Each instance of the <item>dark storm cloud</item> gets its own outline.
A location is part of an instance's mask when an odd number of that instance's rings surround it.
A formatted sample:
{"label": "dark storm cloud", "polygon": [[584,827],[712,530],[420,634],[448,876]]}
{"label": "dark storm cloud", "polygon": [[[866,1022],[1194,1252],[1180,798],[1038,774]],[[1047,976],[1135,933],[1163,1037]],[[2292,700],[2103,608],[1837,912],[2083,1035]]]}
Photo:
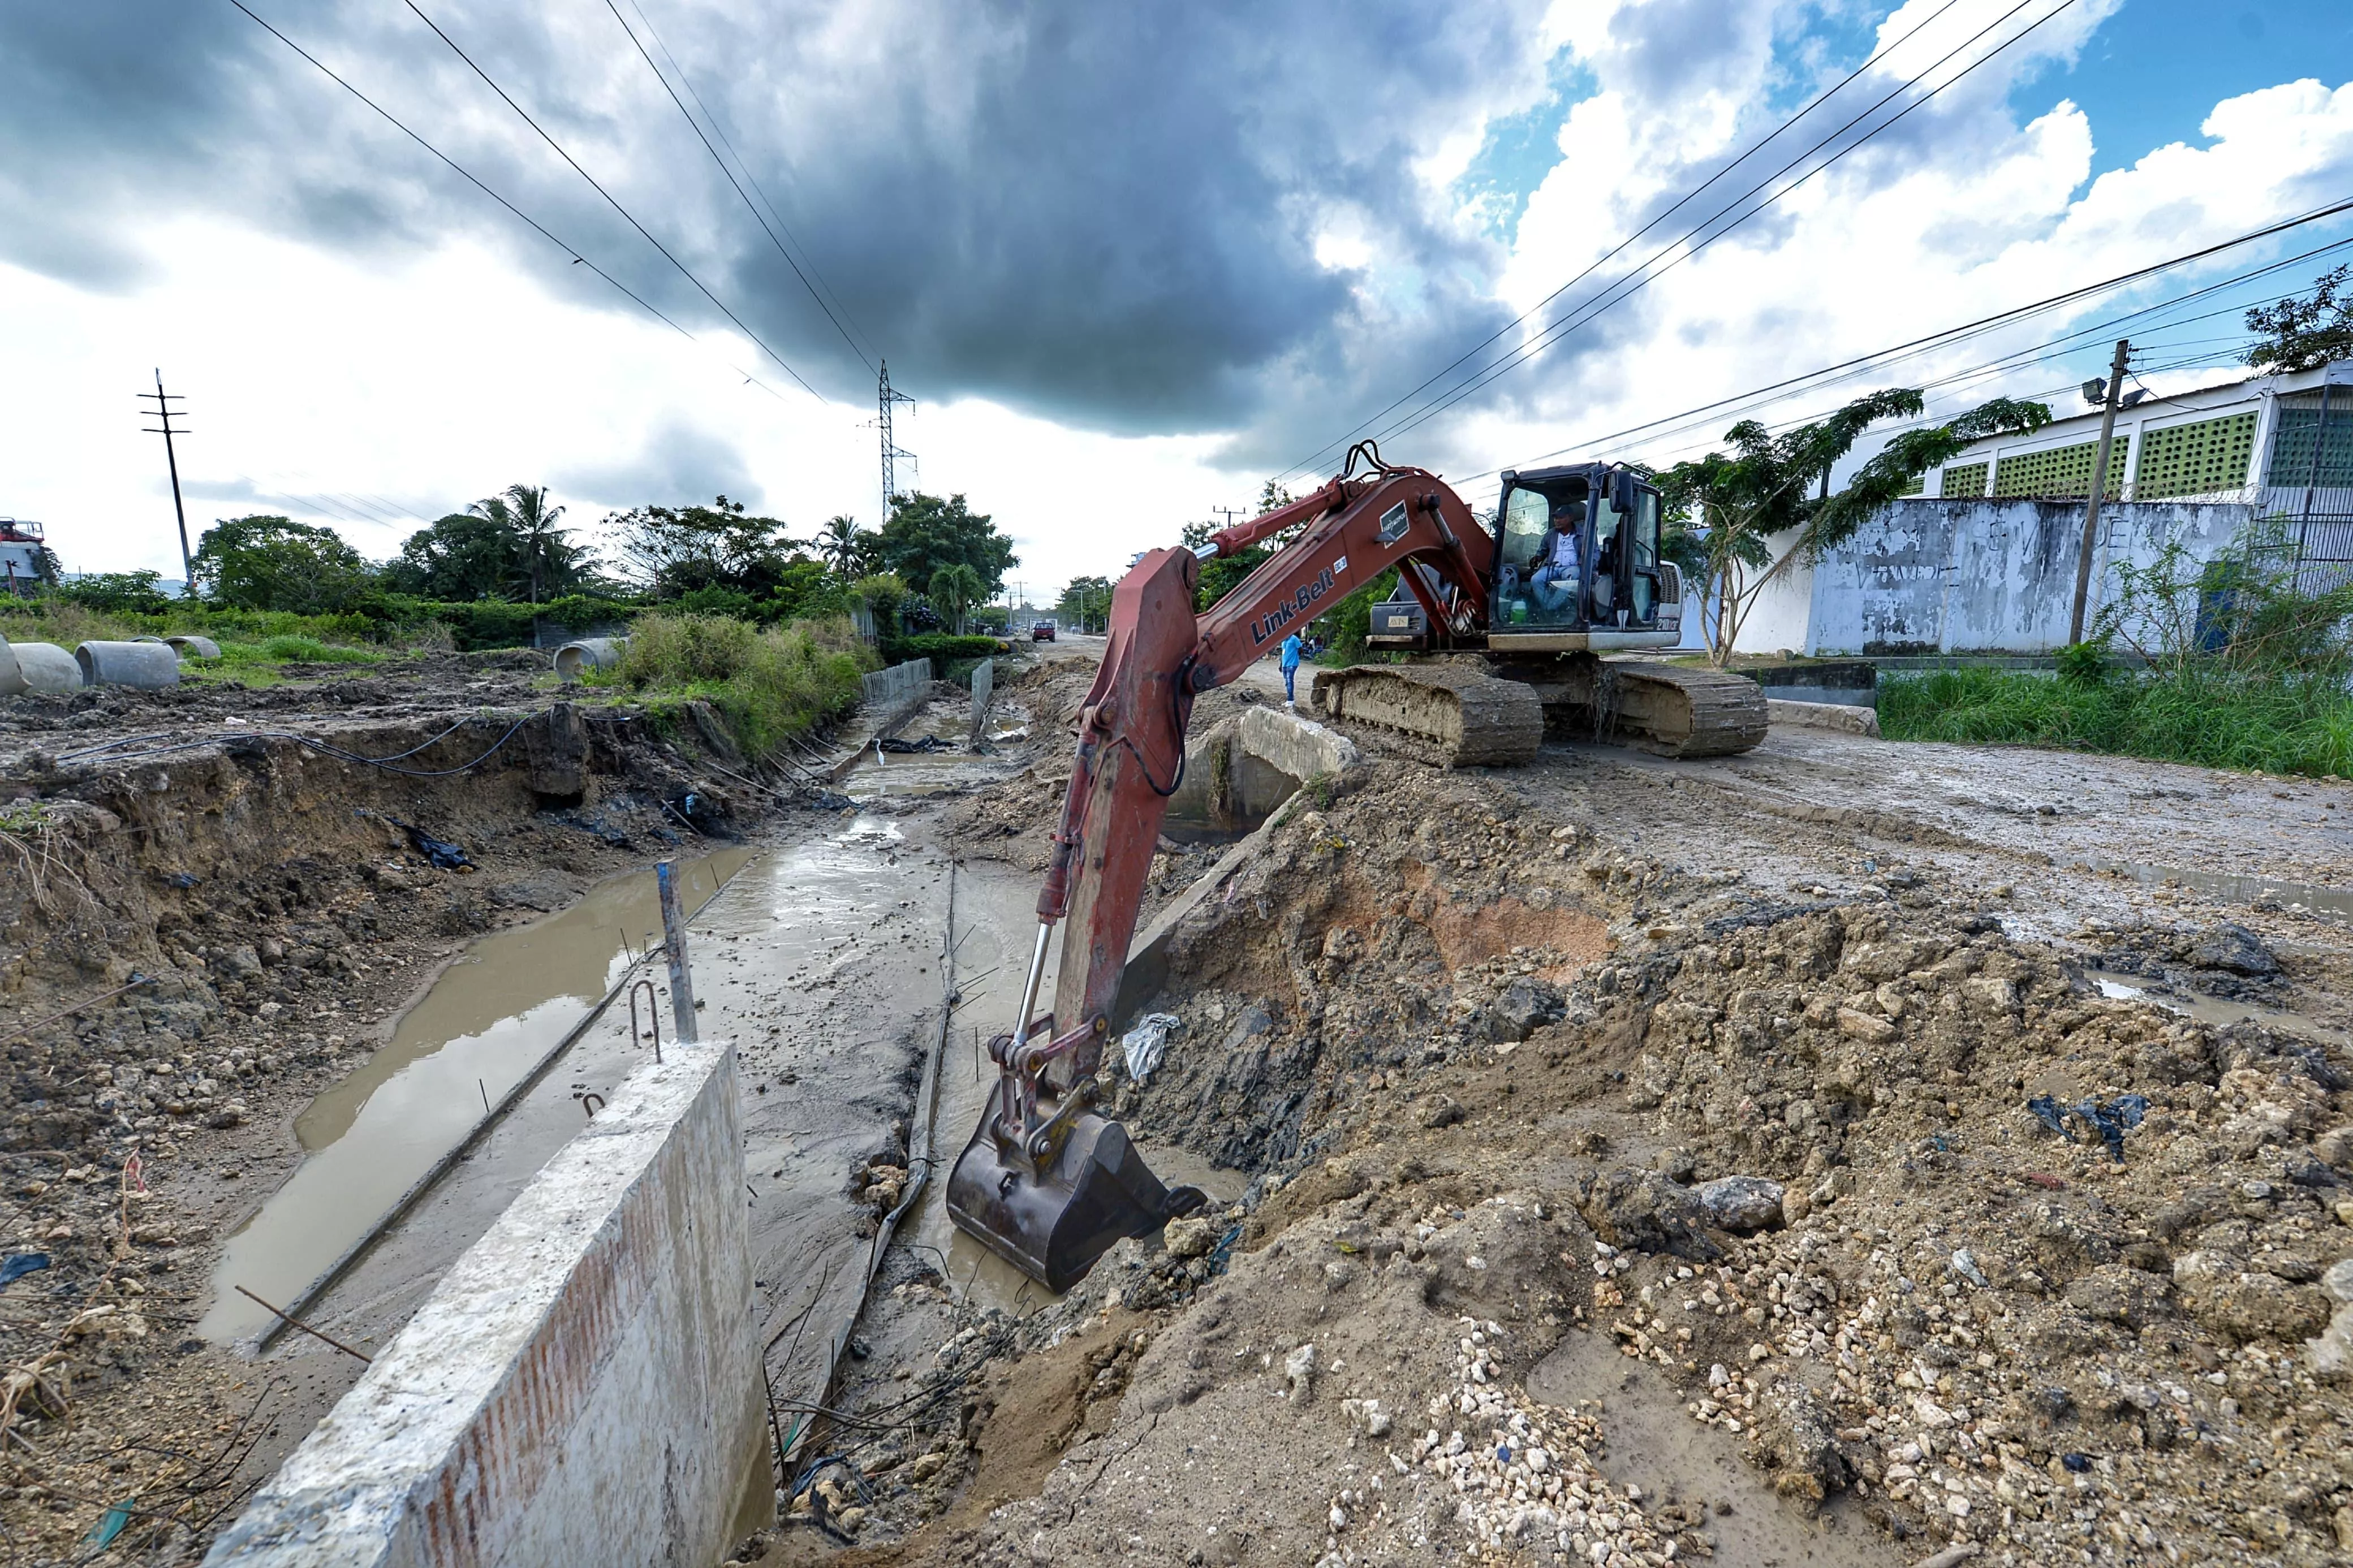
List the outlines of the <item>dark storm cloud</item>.
{"label": "dark storm cloud", "polygon": [[560,498],[615,510],[626,510],[644,504],[707,504],[719,495],[757,509],[765,493],[752,477],[741,452],[732,443],[681,421],[673,421],[656,431],[635,457],[612,463],[569,470],[554,476],[553,487]]}
{"label": "dark storm cloud", "polygon": [[[864,344],[926,400],[980,395],[1063,422],[1124,433],[1262,426],[1267,448],[1409,370],[1408,384],[1503,320],[1487,288],[1499,258],[1435,209],[1412,163],[1540,77],[1531,0],[1435,6],[1415,0],[1124,6],[847,0],[702,7],[640,0]],[[112,0],[111,4],[16,5],[0,12],[0,256],[91,288],[134,286],[160,217],[225,216],[344,251],[402,251],[462,234],[496,243],[569,298],[629,308],[221,0]],[[602,3],[532,7],[431,0],[425,7],[760,335],[828,395],[871,397],[871,375],[741,205]],[[699,331],[724,322],[400,4],[248,3],[572,244]],[[1365,273],[1334,272],[1315,260],[1315,237],[1337,216],[1372,244]]]}

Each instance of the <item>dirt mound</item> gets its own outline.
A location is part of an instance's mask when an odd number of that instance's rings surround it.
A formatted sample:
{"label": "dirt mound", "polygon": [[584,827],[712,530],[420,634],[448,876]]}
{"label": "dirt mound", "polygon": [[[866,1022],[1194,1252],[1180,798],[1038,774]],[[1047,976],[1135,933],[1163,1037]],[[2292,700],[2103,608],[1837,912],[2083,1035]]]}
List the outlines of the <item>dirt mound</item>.
{"label": "dirt mound", "polygon": [[[2140,1002],[2109,1000],[2060,957],[1906,877],[1853,896],[1767,899],[1727,876],[1693,877],[1535,810],[1496,782],[1377,763],[1353,794],[1300,807],[1177,933],[1163,1008],[1183,1022],[1154,1078],[1112,1085],[1130,1123],[1261,1177],[1234,1215],[1230,1271],[1202,1285],[1153,1247],[1118,1249],[1058,1313],[1123,1300],[1168,1315],[1110,1430],[1081,1440],[1041,1492],[911,1561],[1417,1561],[1460,1552],[1527,1561],[1704,1547],[1707,1510],[1612,1491],[1606,1421],[1534,1405],[1515,1380],[1549,1344],[1644,1364],[1675,1389],[1695,1434],[1741,1446],[1788,1510],[1765,1537],[1802,1555],[1813,1510],[1872,1521],[1902,1562],[1951,1541],[2025,1561],[2076,1561],[2086,1543],[2192,1560],[2334,1561],[2353,1485],[2328,1434],[2353,1415],[2337,1304],[2352,1295],[2352,1065],[2337,1047],[2242,1024],[2220,1030]],[[2167,960],[2260,971],[2258,957],[2226,933],[2166,946]],[[1542,1247],[1483,1230],[1507,1206],[1544,1216]],[[1535,1447],[1572,1473],[1578,1490],[1555,1495],[1524,1458]],[[1397,1423],[1375,1439],[1366,1400]]]}

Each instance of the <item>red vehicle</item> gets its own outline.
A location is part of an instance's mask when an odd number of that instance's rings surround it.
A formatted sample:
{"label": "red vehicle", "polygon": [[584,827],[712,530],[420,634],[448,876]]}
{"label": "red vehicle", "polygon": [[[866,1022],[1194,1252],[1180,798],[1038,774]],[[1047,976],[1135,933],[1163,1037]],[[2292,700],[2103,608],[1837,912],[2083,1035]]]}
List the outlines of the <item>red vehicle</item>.
{"label": "red vehicle", "polygon": [[1033,641],[1041,641],[1051,642],[1056,640],[1057,629],[1055,623],[1049,620],[1041,620],[1034,623],[1030,629],[1030,637]]}

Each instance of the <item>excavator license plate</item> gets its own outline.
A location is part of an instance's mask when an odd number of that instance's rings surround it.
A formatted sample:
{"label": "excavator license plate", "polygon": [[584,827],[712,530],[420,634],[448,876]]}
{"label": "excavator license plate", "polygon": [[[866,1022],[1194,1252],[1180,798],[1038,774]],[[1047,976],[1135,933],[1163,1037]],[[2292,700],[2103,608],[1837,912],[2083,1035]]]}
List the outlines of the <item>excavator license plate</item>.
{"label": "excavator license plate", "polygon": [[997,1105],[994,1096],[948,1181],[947,1205],[954,1223],[1028,1276],[1059,1294],[1083,1278],[1101,1257],[1122,1238],[1148,1237],[1166,1222],[1201,1207],[1207,1199],[1197,1187],[1166,1187],[1135,1149],[1122,1124],[1090,1110],[1076,1114],[1056,1153],[1042,1168],[997,1131]]}

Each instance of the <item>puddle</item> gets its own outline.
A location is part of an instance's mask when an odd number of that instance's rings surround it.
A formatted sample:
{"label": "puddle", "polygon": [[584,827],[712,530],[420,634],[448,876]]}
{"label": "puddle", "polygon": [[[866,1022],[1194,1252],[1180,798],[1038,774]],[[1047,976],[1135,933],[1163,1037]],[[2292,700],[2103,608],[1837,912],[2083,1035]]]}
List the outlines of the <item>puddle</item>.
{"label": "puddle", "polygon": [[[197,1331],[216,1343],[251,1337],[272,1320],[234,1288],[239,1284],[282,1306],[327,1267],[516,1083],[616,981],[632,951],[642,952],[660,924],[655,874],[649,868],[601,880],[572,909],[485,938],[471,946],[399,1020],[390,1041],[297,1116],[294,1131],[306,1156],[287,1181],[226,1243],[212,1280],[214,1300]],[[744,847],[685,863],[682,893],[690,912],[702,909],[758,851]]]}
{"label": "puddle", "polygon": [[1595,1401],[1608,1447],[1599,1467],[1613,1483],[1640,1487],[1647,1508],[1662,1501],[1704,1502],[1712,1513],[1704,1530],[1714,1540],[1714,1561],[1756,1568],[1894,1568],[1915,1562],[1924,1552],[1891,1542],[1860,1516],[1860,1508],[1843,1495],[1811,1520],[1774,1492],[1764,1473],[1744,1459],[1737,1437],[1694,1421],[1683,1410],[1686,1396],[1655,1369],[1619,1353],[1612,1342],[1574,1330],[1527,1376],[1526,1388],[1531,1398],[1560,1408]]}
{"label": "puddle", "polygon": [[[987,750],[969,749],[968,716],[962,708],[943,708],[940,711],[926,711],[899,731],[897,739],[914,742],[932,737],[943,743],[942,751],[892,752],[870,743],[860,759],[840,780],[840,790],[859,801],[929,795],[995,780],[994,765],[1002,760]],[[992,707],[983,737],[983,747],[1016,746],[1029,738],[1029,721],[1027,710],[1011,700],[1000,699]]]}
{"label": "puddle", "polygon": [[2246,1019],[2289,1033],[2353,1047],[2353,1035],[2301,1014],[2215,997],[2201,993],[2149,987],[2141,978],[2087,969],[2084,973],[2094,981],[2102,995],[2110,999],[2145,1001],[2221,1028]]}
{"label": "puddle", "polygon": [[2274,900],[2284,908],[2300,909],[2353,921],[2353,889],[2232,873],[2220,873],[2112,860],[2097,856],[2082,858],[2080,867],[2098,872],[2111,872],[2154,887],[2171,881],[2231,903],[2250,905],[2260,899]]}
{"label": "puddle", "polygon": [[1222,781],[1208,776],[1214,761],[1197,751],[1188,762],[1188,774],[1170,800],[1161,830],[1162,837],[1181,846],[1226,846],[1248,837],[1300,788],[1300,781],[1238,745],[1226,749],[1228,774]]}

